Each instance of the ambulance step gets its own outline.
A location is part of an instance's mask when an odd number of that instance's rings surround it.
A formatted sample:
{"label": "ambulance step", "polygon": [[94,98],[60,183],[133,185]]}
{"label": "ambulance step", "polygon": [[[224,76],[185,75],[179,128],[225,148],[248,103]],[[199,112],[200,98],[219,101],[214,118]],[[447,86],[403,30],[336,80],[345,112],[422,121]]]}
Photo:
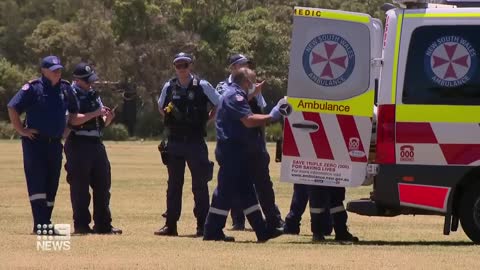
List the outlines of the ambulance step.
{"label": "ambulance step", "polygon": [[379,206],[373,201],[369,199],[359,199],[361,200],[357,200],[349,201],[347,204],[347,211],[366,216],[381,216],[390,217],[399,215],[399,213],[386,210]]}

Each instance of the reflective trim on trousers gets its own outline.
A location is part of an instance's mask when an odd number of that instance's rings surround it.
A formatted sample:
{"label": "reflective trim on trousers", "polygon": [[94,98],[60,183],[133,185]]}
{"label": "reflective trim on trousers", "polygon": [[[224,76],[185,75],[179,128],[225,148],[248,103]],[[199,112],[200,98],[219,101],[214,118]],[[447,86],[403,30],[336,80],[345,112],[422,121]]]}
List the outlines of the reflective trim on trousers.
{"label": "reflective trim on trousers", "polygon": [[54,201],[51,202],[49,201],[46,202],[48,208],[49,207],[53,207],[54,205]]}
{"label": "reflective trim on trousers", "polygon": [[346,211],[343,205],[339,206],[333,208],[330,208],[330,213],[333,214]]}
{"label": "reflective trim on trousers", "polygon": [[30,196],[29,197],[30,201],[32,201],[42,199],[46,199],[46,193],[36,193],[38,194],[34,194]]}
{"label": "reflective trim on trousers", "polygon": [[257,205],[254,205],[244,210],[244,214],[247,215],[248,215],[256,211],[260,211],[261,209],[259,204],[255,204]]}
{"label": "reflective trim on trousers", "polygon": [[310,213],[315,214],[320,214],[324,212],[326,210],[323,208],[314,208],[310,207]]}
{"label": "reflective trim on trousers", "polygon": [[219,209],[218,208],[210,207],[209,212],[215,214],[224,216],[228,216],[228,211]]}

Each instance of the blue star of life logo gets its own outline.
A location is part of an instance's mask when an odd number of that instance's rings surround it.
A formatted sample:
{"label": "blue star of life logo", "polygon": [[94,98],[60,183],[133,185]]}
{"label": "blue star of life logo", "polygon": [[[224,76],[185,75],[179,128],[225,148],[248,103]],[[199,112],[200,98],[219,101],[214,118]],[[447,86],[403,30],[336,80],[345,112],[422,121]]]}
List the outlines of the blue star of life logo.
{"label": "blue star of life logo", "polygon": [[302,60],[305,73],[316,84],[327,87],[335,87],[345,82],[352,73],[355,65],[355,53],[349,42],[339,35],[333,34],[323,34],[316,37],[308,43],[304,51]]}

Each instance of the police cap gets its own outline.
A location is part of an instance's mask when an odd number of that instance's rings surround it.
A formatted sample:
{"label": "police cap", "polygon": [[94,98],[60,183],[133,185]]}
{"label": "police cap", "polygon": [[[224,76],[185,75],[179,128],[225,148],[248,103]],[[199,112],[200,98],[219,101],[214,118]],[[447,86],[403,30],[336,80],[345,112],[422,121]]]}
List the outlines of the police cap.
{"label": "police cap", "polygon": [[187,53],[181,52],[174,56],[173,64],[174,62],[174,64],[179,61],[184,61],[190,63],[194,62],[193,61],[193,56]]}
{"label": "police cap", "polygon": [[228,64],[231,66],[237,64],[252,64],[252,61],[245,56],[246,55],[240,54],[232,54],[228,59]]}
{"label": "police cap", "polygon": [[77,64],[73,72],[73,77],[77,79],[81,79],[85,81],[90,83],[94,82],[98,80],[98,77],[92,67],[86,63],[82,62],[78,64]]}

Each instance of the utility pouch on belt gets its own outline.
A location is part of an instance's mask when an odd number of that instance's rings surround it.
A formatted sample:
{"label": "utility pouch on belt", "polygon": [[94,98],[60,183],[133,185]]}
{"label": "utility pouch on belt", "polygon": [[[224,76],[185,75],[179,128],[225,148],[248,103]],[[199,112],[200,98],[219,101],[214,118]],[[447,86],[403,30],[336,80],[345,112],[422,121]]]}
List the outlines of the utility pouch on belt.
{"label": "utility pouch on belt", "polygon": [[158,146],[158,149],[160,153],[162,161],[163,164],[166,165],[168,164],[168,142],[167,142],[164,140],[162,140]]}

